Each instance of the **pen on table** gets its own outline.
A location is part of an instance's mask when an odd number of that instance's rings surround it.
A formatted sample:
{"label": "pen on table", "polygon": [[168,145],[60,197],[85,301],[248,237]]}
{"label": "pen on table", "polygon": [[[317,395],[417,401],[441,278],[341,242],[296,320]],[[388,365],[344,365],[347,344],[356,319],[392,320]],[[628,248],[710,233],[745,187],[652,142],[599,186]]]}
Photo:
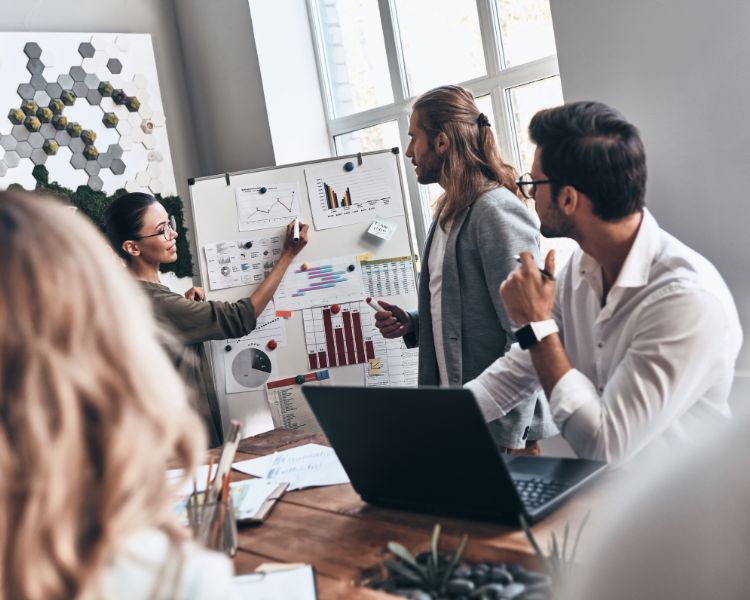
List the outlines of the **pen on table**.
{"label": "pen on table", "polygon": [[[537,267],[539,271],[542,275],[550,280],[554,281],[555,280],[555,276],[553,274],[542,268],[537,266]],[[514,255],[513,259],[514,258],[516,262],[521,263],[521,259],[520,255]]]}
{"label": "pen on table", "polygon": [[298,219],[294,219],[293,232],[293,241],[295,242],[299,242],[300,238],[300,224]]}
{"label": "pen on table", "polygon": [[371,308],[377,312],[387,312],[387,310],[378,302],[370,297],[366,297],[366,302]]}

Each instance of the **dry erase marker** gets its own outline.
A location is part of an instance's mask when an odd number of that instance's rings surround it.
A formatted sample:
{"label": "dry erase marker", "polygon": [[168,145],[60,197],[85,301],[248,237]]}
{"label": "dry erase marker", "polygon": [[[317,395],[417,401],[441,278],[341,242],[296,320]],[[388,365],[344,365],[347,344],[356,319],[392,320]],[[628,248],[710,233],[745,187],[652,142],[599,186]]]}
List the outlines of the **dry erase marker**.
{"label": "dry erase marker", "polygon": [[295,218],[294,222],[293,231],[293,241],[295,242],[299,242],[300,238],[300,233],[299,220]]}
{"label": "dry erase marker", "polygon": [[[540,273],[545,277],[549,279],[554,281],[555,280],[555,276],[546,270],[540,267],[537,267]],[[514,255],[514,259],[519,263],[521,263],[521,259],[520,255]]]}
{"label": "dry erase marker", "polygon": [[379,302],[376,301],[370,297],[366,297],[366,302],[371,308],[377,312],[381,311],[384,312],[389,312],[384,308],[382,306]]}

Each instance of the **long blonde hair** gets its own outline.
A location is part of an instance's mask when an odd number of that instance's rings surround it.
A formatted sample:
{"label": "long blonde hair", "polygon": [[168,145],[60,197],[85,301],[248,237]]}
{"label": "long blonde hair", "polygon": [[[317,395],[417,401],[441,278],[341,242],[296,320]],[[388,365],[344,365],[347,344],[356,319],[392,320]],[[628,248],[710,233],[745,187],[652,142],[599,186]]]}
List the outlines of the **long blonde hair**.
{"label": "long blonde hair", "polygon": [[513,166],[503,161],[498,148],[487,117],[480,112],[471,92],[459,86],[447,85],[430,90],[414,101],[413,110],[417,113],[420,127],[426,131],[430,145],[441,131],[451,141],[442,163],[440,181],[445,191],[436,202],[435,210],[439,216],[440,224],[443,228],[458,214],[470,205],[483,193],[497,187],[505,187],[517,196],[516,172]]}
{"label": "long blonde hair", "polygon": [[143,528],[159,528],[176,541],[181,536],[173,511],[173,490],[166,486],[165,469],[169,463],[191,470],[206,442],[199,418],[188,408],[185,389],[159,343],[148,303],[92,224],[54,200],[0,190],[0,272],[4,281],[0,301],[0,599],[32,599],[95,598],[103,567],[130,533]]}

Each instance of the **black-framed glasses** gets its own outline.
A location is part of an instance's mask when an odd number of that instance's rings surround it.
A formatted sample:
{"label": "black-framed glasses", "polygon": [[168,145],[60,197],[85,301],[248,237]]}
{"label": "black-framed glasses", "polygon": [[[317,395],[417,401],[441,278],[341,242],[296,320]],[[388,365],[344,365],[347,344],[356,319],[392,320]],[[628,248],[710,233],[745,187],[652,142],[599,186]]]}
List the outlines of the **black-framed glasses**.
{"label": "black-framed glasses", "polygon": [[154,234],[144,236],[140,236],[134,239],[139,240],[144,239],[152,237],[161,236],[167,241],[171,241],[171,234],[176,231],[176,221],[174,215],[169,215],[168,219],[164,226],[163,230]]}
{"label": "black-framed glasses", "polygon": [[516,183],[523,196],[528,199],[534,199],[536,191],[536,186],[543,184],[548,184],[553,182],[553,180],[547,179],[533,179],[532,174],[527,172],[517,179]]}

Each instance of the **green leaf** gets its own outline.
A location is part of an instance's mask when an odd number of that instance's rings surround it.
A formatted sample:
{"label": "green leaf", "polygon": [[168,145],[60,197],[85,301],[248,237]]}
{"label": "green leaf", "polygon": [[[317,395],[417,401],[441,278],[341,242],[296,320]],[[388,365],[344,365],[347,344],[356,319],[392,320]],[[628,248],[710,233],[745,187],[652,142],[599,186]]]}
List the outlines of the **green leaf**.
{"label": "green leaf", "polygon": [[396,573],[416,584],[420,585],[428,583],[420,566],[416,572],[404,564],[392,559],[387,559],[383,562],[387,569],[393,573]]}
{"label": "green leaf", "polygon": [[579,527],[577,532],[575,542],[572,551],[569,563],[574,563],[577,552],[580,539],[583,530],[590,516],[590,509],[584,517]]}
{"label": "green leaf", "polygon": [[538,558],[548,571],[550,570],[550,565],[544,553],[539,545],[526,520],[524,514],[519,514],[519,521],[524,532],[527,538],[531,544]]}
{"label": "green leaf", "polygon": [[396,542],[389,542],[387,546],[390,552],[406,563],[417,569],[421,569],[421,566],[417,563],[416,559],[411,552],[410,552],[402,545]]}
{"label": "green leaf", "polygon": [[438,549],[439,539],[441,532],[441,527],[439,523],[434,526],[431,543],[432,553],[432,557],[433,563],[436,569],[439,567],[439,556]]}
{"label": "green leaf", "polygon": [[465,535],[462,538],[458,548],[453,555],[444,572],[440,582],[440,591],[442,592],[445,585],[455,569],[463,553],[469,536]]}
{"label": "green leaf", "polygon": [[562,555],[561,557],[564,562],[567,561],[567,549],[570,531],[570,522],[566,521],[564,530],[562,546]]}

